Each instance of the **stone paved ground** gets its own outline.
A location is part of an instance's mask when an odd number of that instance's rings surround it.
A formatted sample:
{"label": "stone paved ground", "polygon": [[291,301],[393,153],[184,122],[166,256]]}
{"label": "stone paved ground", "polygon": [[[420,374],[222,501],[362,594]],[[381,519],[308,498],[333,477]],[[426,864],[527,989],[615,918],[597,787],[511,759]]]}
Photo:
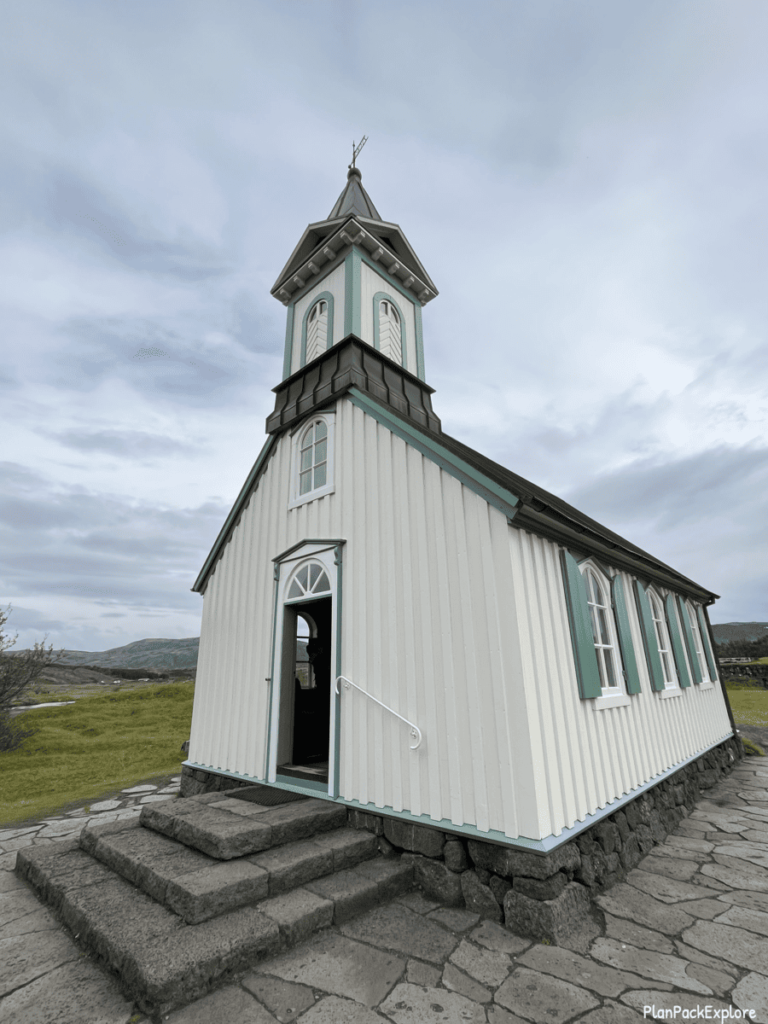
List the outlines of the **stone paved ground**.
{"label": "stone paved ground", "polygon": [[[414,892],[340,926],[325,930],[306,943],[250,971],[232,983],[165,1018],[171,1024],[271,1024],[296,1020],[304,1024],[539,1024],[632,1024],[668,1008],[704,1014],[726,1009],[755,1010],[754,1020],[768,1024],[768,760],[750,757],[699,802],[697,809],[620,884],[597,899],[606,923],[600,934],[575,939],[574,950],[529,942],[467,911],[443,908]],[[81,814],[0,836],[0,930],[0,1024],[137,1024],[145,1019],[123,999],[115,982],[81,953],[52,915],[12,872],[16,849],[31,842],[56,841]],[[124,798],[140,800],[156,791],[141,790]],[[101,812],[114,815],[131,809],[122,805]]]}

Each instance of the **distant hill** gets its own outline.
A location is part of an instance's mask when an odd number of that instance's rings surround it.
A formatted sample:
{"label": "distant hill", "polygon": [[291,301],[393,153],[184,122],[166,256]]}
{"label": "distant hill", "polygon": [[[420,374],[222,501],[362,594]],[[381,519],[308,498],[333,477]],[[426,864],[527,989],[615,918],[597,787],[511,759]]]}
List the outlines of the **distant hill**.
{"label": "distant hill", "polygon": [[713,636],[717,644],[735,642],[746,642],[768,638],[768,623],[762,622],[750,622],[746,623],[732,622],[733,623],[712,624]]}
{"label": "distant hill", "polygon": [[101,668],[153,669],[158,671],[192,669],[196,668],[198,655],[199,638],[173,639],[145,639],[112,649],[96,652],[65,650],[57,657],[56,664],[63,666],[97,666]]}
{"label": "distant hill", "polygon": [[[191,670],[196,668],[198,656],[199,637],[179,639],[146,639],[108,650],[96,652],[65,650],[57,659],[56,664],[63,666],[95,666],[106,669],[110,668],[143,669],[159,671],[180,670]],[[733,642],[748,642],[768,638],[768,622],[755,622],[745,623],[734,622],[712,625],[715,642],[719,644]]]}

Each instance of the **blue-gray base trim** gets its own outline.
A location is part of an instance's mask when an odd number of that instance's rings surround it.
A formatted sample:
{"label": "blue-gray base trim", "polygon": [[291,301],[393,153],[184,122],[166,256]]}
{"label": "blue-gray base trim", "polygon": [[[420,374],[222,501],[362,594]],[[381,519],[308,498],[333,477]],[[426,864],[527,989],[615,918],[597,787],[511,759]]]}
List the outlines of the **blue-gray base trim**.
{"label": "blue-gray base trim", "polygon": [[183,761],[184,766],[256,784],[272,786],[293,792],[302,793],[345,805],[368,813],[391,817],[434,828],[452,834],[541,855],[546,855],[568,842],[587,829],[611,815],[686,766],[733,737],[734,733],[728,733],[721,738],[661,772],[645,783],[615,799],[570,827],[564,828],[558,836],[549,836],[542,840],[535,840],[524,837],[511,838],[497,830],[482,831],[470,824],[457,825],[447,819],[436,820],[425,814],[417,815],[407,811],[397,811],[387,805],[383,807],[373,804],[329,796],[325,784],[279,776],[276,783],[230,771],[224,771],[190,761]]}

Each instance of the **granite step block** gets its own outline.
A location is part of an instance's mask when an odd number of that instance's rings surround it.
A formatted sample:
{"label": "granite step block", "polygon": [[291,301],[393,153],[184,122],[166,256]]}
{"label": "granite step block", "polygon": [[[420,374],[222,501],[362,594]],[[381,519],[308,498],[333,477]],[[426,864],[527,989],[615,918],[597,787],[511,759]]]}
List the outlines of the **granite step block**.
{"label": "granite step block", "polygon": [[340,827],[346,824],[346,808],[326,801],[310,799],[266,808],[262,813],[242,814],[238,808],[250,806],[241,800],[236,813],[228,809],[225,801],[203,803],[195,797],[181,801],[175,800],[143,806],[139,821],[142,826],[165,835],[217,859],[226,860],[254,853]]}
{"label": "granite step block", "polygon": [[315,840],[318,845],[332,854],[332,870],[337,871],[355,866],[361,862],[372,858],[378,855],[378,840],[374,834],[347,827],[338,829],[323,835],[318,835]]}
{"label": "granite step block", "polygon": [[169,884],[185,875],[198,872],[222,863],[195,850],[191,850],[164,835],[134,825],[134,821],[87,827],[80,835],[80,846],[95,858],[158,902],[167,903],[166,894]]}
{"label": "granite step block", "polygon": [[246,860],[239,859],[217,863],[182,876],[168,883],[163,903],[182,918],[188,924],[197,924],[238,908],[257,903],[269,894],[269,873]]}
{"label": "granite step block", "polygon": [[258,821],[270,827],[272,831],[271,846],[279,846],[294,841],[307,838],[346,826],[347,820],[347,812],[345,806],[319,800],[306,800],[296,803],[289,803],[269,808],[264,814],[259,816]]}
{"label": "granite step block", "polygon": [[388,858],[379,857],[360,863],[357,868],[358,872],[376,883],[379,902],[386,902],[408,892],[413,888],[414,880],[414,871],[413,862],[403,861],[398,857]]}
{"label": "granite step block", "polygon": [[251,863],[266,871],[269,879],[269,896],[273,897],[289,891],[317,878],[330,874],[333,870],[333,858],[332,851],[320,845],[313,839],[292,843],[255,854],[248,858]]}
{"label": "granite step block", "polygon": [[334,903],[333,923],[340,924],[370,909],[387,898],[387,891],[394,890],[399,894],[408,890],[412,886],[413,870],[411,863],[402,866],[399,859],[374,861],[386,866],[373,869],[371,863],[363,863],[357,867],[336,872],[326,877],[305,884],[303,888]]}

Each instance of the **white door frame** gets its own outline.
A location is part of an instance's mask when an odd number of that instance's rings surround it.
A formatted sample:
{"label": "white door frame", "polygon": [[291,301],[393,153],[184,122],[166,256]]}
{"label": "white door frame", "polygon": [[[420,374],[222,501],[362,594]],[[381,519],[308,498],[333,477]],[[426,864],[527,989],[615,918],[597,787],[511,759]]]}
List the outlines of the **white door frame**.
{"label": "white door frame", "polygon": [[277,764],[283,667],[283,637],[286,605],[299,606],[307,600],[286,601],[287,590],[296,570],[306,561],[313,560],[323,564],[331,586],[330,594],[318,595],[318,599],[329,595],[332,601],[330,682],[331,690],[329,736],[328,789],[329,796],[335,796],[338,790],[338,721],[337,706],[339,698],[335,691],[339,652],[338,647],[339,610],[341,587],[341,553],[343,540],[301,542],[274,559],[276,583],[275,590],[274,627],[270,688],[270,718],[268,726],[267,782],[277,782]]}

